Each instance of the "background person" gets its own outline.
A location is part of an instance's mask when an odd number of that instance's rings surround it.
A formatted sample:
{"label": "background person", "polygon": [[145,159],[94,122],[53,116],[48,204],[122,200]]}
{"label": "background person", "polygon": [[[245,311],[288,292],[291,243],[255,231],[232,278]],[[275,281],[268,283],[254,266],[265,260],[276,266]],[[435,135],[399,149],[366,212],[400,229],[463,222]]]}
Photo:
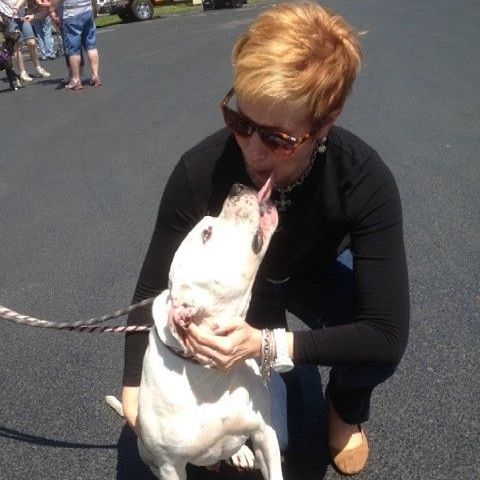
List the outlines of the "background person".
{"label": "background person", "polygon": [[43,68],[40,63],[36,40],[31,24],[28,19],[25,19],[25,0],[0,0],[0,11],[7,23],[7,30],[10,31],[20,30],[21,36],[15,47],[15,59],[17,63],[20,77],[23,82],[32,82],[32,77],[26,71],[25,63],[21,47],[23,41],[28,48],[31,60],[34,66],[37,78],[46,78],[50,77],[50,73]]}
{"label": "background person", "polygon": [[[272,173],[276,182],[273,198],[279,212],[279,224],[256,278],[246,324],[232,323],[209,334],[190,323],[186,341],[193,356],[224,371],[246,358],[256,358],[265,363],[265,340],[273,328],[286,343],[286,351],[280,365],[268,362],[264,367],[286,371],[290,363],[332,366],[326,390],[329,446],[332,462],[344,474],[356,474],[364,468],[369,452],[367,438],[361,424],[368,420],[373,389],[392,375],[402,356],[408,339],[409,307],[408,279],[403,237],[401,204],[395,180],[375,150],[347,130],[334,126],[360,67],[360,49],[354,33],[342,18],[314,4],[281,5],[263,12],[236,43],[232,52],[234,84],[221,103],[227,128],[213,134],[183,155],[170,177],[163,194],[153,235],[136,287],[134,302],[153,296],[168,287],[168,273],[173,254],[185,235],[205,215],[217,215],[233,183],[238,182],[260,188]],[[137,430],[138,391],[143,356],[148,340],[145,334],[126,335],[122,401],[128,425]],[[289,440],[286,422],[275,406],[285,404],[285,388],[276,388],[272,381],[273,422],[283,450]],[[285,374],[288,415],[301,408],[303,394],[296,386],[295,371]],[[286,332],[286,309],[309,325],[312,330]],[[128,324],[153,323],[149,307],[131,313]]]}
{"label": "background person", "polygon": [[57,11],[57,15],[53,14],[55,19],[61,26],[65,54],[68,60],[70,80],[64,87],[73,90],[80,90],[83,88],[80,76],[80,71],[82,59],[82,49],[86,51],[91,70],[90,85],[98,87],[103,85],[99,73],[99,55],[96,46],[96,30],[94,18],[95,14],[91,0],[55,0],[51,2],[52,4],[52,10]]}
{"label": "background person", "polygon": [[23,18],[32,17],[29,20],[31,23],[37,40],[40,60],[52,60],[56,58],[56,54],[54,50],[54,41],[52,33],[52,21],[49,15],[48,8],[40,3],[36,0],[28,0],[28,9],[29,15]]}

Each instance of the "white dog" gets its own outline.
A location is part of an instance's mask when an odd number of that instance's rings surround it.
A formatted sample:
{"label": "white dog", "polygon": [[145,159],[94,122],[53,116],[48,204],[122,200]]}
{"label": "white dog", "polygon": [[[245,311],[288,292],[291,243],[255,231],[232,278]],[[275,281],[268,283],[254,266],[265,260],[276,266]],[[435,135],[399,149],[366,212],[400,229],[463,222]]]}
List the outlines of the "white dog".
{"label": "white dog", "polygon": [[233,319],[244,321],[249,304],[252,286],[261,261],[278,223],[277,212],[269,200],[272,182],[270,178],[260,192],[235,184],[225,202],[219,217],[204,217],[190,232],[179,247],[171,264],[168,289],[155,299],[152,309],[155,326],[149,337],[149,344],[144,358],[139,397],[139,452],[154,474],[163,480],[185,480],[187,462],[198,466],[209,466],[223,459],[248,451],[244,444],[247,439],[251,438],[256,460],[266,480],[282,480],[281,459],[276,433],[270,425],[270,402],[265,383],[254,360],[246,360],[225,373],[187,358],[183,339],[189,323],[194,322],[201,328],[207,329]]}

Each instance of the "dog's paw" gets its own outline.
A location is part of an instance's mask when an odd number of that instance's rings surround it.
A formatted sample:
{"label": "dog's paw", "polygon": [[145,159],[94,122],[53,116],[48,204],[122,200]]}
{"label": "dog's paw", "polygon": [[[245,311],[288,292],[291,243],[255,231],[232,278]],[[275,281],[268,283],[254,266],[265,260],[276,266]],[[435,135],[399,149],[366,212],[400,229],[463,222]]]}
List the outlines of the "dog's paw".
{"label": "dog's paw", "polygon": [[252,470],[258,467],[255,461],[255,457],[253,453],[250,448],[245,445],[243,445],[235,454],[231,456],[229,460],[227,460],[228,463],[237,468],[243,470]]}
{"label": "dog's paw", "polygon": [[119,416],[124,417],[124,414],[122,405],[120,401],[114,396],[109,395],[105,397],[106,404],[107,403]]}

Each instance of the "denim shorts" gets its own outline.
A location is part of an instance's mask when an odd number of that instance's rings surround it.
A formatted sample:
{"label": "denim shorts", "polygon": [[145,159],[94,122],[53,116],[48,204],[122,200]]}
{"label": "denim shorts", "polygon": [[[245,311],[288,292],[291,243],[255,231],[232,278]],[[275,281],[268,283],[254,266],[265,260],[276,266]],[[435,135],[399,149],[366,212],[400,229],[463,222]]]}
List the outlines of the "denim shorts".
{"label": "denim shorts", "polygon": [[35,37],[31,23],[22,21],[20,18],[8,18],[6,32],[20,31],[21,35],[18,42],[22,42],[27,40],[34,39]]}
{"label": "denim shorts", "polygon": [[80,55],[82,48],[86,51],[96,48],[96,31],[92,9],[79,15],[64,19],[62,27],[62,31],[65,53],[67,55]]}

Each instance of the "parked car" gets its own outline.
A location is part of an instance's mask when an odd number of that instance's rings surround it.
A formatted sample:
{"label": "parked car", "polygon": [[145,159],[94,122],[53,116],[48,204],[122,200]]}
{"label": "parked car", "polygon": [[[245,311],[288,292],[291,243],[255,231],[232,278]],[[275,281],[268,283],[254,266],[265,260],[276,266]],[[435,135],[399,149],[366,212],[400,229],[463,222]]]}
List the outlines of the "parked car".
{"label": "parked car", "polygon": [[[99,13],[104,13],[117,14],[124,22],[135,21],[141,21],[153,18],[154,7],[164,4],[172,3],[172,0],[97,0]],[[248,0],[202,0],[203,11],[225,8],[239,8],[246,4]]]}
{"label": "parked car", "polygon": [[204,11],[225,8],[241,8],[245,4],[247,4],[247,0],[202,0],[203,8]]}
{"label": "parked car", "polygon": [[164,4],[166,0],[104,0],[101,6],[99,3],[99,13],[104,13],[117,14],[124,22],[135,21],[141,21],[151,19],[153,16],[154,10],[154,6]]}

